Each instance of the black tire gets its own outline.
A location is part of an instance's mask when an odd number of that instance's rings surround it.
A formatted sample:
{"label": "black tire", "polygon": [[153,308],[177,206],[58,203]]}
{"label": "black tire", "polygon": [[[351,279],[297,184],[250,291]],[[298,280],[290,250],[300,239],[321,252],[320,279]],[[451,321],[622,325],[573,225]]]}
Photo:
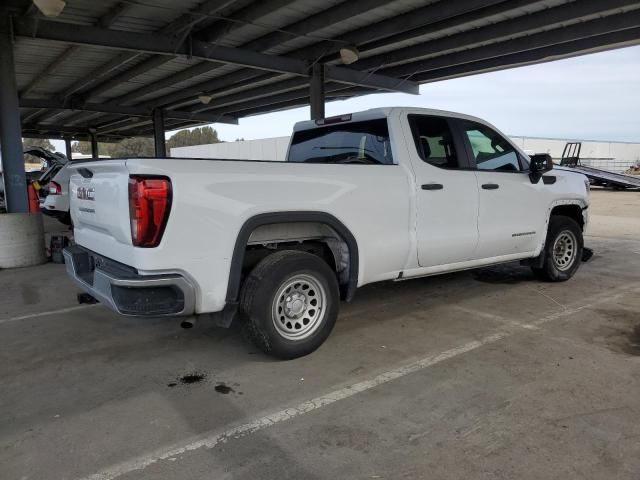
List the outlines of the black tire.
{"label": "black tire", "polygon": [[[542,254],[543,256],[543,267],[532,267],[533,272],[539,278],[548,281],[559,282],[568,280],[575,274],[579,267],[582,260],[583,248],[583,237],[581,228],[576,221],[569,217],[559,215],[555,215],[550,218],[547,236]],[[571,253],[570,258],[568,253],[562,255],[558,254],[559,259],[554,256],[554,247],[558,241],[562,242],[563,237],[567,245],[574,243],[570,248]]]}
{"label": "black tire", "polygon": [[[339,307],[339,290],[336,276],[332,269],[319,257],[305,252],[293,251],[280,251],[265,257],[251,272],[243,284],[240,301],[240,314],[246,323],[251,339],[263,352],[282,359],[292,359],[306,355],[316,350],[327,339],[335,324]],[[289,282],[293,282],[288,291],[284,290]],[[314,305],[321,307],[314,309]]]}

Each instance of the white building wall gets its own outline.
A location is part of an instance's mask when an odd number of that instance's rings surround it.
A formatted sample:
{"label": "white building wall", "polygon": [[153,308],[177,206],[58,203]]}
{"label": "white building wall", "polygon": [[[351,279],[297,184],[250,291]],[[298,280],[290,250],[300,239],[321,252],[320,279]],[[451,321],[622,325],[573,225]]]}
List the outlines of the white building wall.
{"label": "white building wall", "polygon": [[171,157],[198,158],[244,159],[251,160],[264,160],[285,161],[290,137],[286,136],[253,140],[229,142],[194,146],[171,148]]}
{"label": "white building wall", "polygon": [[[171,149],[171,156],[175,157],[263,160],[285,161],[290,137],[287,136],[244,141],[230,142],[175,148]],[[623,172],[634,164],[640,162],[640,143],[586,141],[582,141],[581,162],[585,165],[617,172]],[[548,153],[556,160],[560,159],[566,143],[575,140],[511,136],[512,140],[519,146],[528,153]]]}

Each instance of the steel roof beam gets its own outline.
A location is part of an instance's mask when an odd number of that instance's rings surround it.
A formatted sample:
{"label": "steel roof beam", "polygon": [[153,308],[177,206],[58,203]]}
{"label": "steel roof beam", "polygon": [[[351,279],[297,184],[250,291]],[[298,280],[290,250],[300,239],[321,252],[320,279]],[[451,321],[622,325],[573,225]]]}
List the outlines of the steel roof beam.
{"label": "steel roof beam", "polygon": [[[296,99],[281,102],[271,105],[268,112],[273,112],[293,108],[309,106],[309,95]],[[237,113],[243,117],[267,113],[263,108],[248,108],[243,110],[238,110]],[[347,92],[334,96],[327,96],[327,101],[333,101],[347,99],[353,96]],[[370,93],[377,93],[373,91]]]}
{"label": "steel roof beam", "polygon": [[[134,103],[139,103],[141,98],[148,94],[156,92],[164,88],[172,86],[210,71],[212,67],[210,63],[202,62],[149,84],[145,85],[125,94],[120,96],[113,100],[121,104]],[[261,74],[253,70],[244,71],[243,79],[247,79]],[[194,94],[196,95],[203,90],[197,90]]]}
{"label": "steel roof beam", "polygon": [[[178,34],[196,23],[198,19],[210,18],[208,16],[232,4],[238,0],[208,0],[193,10],[184,14],[158,31],[162,34]],[[98,82],[110,73],[128,63],[134,60],[139,56],[139,52],[126,52],[120,54],[105,64],[96,69],[89,74],[84,76],[65,89],[59,96],[65,98],[86,87]],[[48,118],[45,114],[41,119]],[[170,61],[166,57],[164,61]]]}
{"label": "steel roof beam", "polygon": [[512,68],[565,58],[572,55],[581,55],[634,45],[640,44],[640,27],[638,27],[572,41],[540,48],[453,66],[447,67],[418,74],[414,78],[424,83],[465,76],[478,73],[484,73],[506,68]]}
{"label": "steel roof beam", "polygon": [[598,0],[583,0],[551,8],[487,26],[433,40],[375,56],[366,58],[358,62],[358,67],[365,70],[383,65],[390,66],[395,63],[402,63],[431,55],[441,56],[448,51],[460,49],[465,46],[471,46],[489,42],[495,42],[518,35],[524,36],[528,31],[554,27],[570,21],[578,21],[596,15],[610,14],[621,8],[633,6],[640,7],[640,3],[636,0],[609,0],[605,2]]}
{"label": "steel roof beam", "polygon": [[437,69],[454,65],[486,59],[558,44],[640,26],[640,9],[609,16],[527,36],[458,52],[451,53],[389,68],[382,70],[387,74],[397,76],[412,76],[418,73]]}
{"label": "steel roof beam", "polygon": [[[269,33],[242,45],[246,50],[265,51],[286,41],[299,36],[307,35],[311,32],[324,28],[339,21],[387,4],[389,0],[362,0],[358,2],[347,2],[334,6],[302,20],[283,27],[276,32]],[[202,63],[160,80],[149,86],[145,86],[115,99],[119,104],[138,99],[142,95],[156,91],[161,88],[183,81],[213,70],[220,66]],[[243,21],[255,20],[266,14],[270,13],[282,4],[292,3],[290,0],[286,2],[277,1],[275,5],[268,2],[262,2],[258,8],[252,4],[235,14],[232,18],[239,25]],[[196,33],[196,37],[209,42],[217,40],[221,35],[230,33],[230,29],[220,29],[214,34],[209,34],[205,31]],[[178,100],[185,98],[185,93],[175,92]],[[251,76],[245,74],[244,79],[248,79],[256,76],[256,72],[251,72]],[[192,95],[197,95],[200,91],[189,89]]]}
{"label": "steel roof beam", "polygon": [[[237,25],[241,26],[248,22],[252,21],[260,17],[252,18],[255,13],[263,15],[277,9],[279,5],[291,3],[292,0],[280,1],[275,2],[260,2],[259,8],[252,4],[240,10],[226,19],[222,19],[213,25],[202,30],[204,36],[212,37],[214,31],[220,34],[224,32],[228,33]],[[197,22],[190,17],[197,16],[197,12],[205,12],[209,15],[213,14],[232,4],[235,0],[210,0],[196,9],[196,13],[189,13],[184,15],[177,21],[160,31],[160,33],[170,33],[174,31],[184,39]],[[170,61],[165,56],[153,57],[133,68],[115,76],[94,90],[85,93],[85,100],[89,100],[98,94],[102,93],[131,78],[151,70],[163,63]],[[211,63],[203,62],[178,73],[181,77],[173,78],[175,74],[155,83],[150,92],[155,91],[167,85],[173,85],[178,82],[189,79],[223,65],[212,65]],[[117,98],[118,103],[125,103],[128,98],[136,98],[144,94],[138,90]],[[226,21],[229,25],[215,29],[215,26]],[[131,75],[130,70],[135,70],[135,75]]]}
{"label": "steel roof beam", "polygon": [[[87,135],[91,134],[92,129],[74,127],[70,126],[62,125],[36,124],[29,124],[22,127],[23,136],[29,138],[34,138],[29,135],[39,134],[44,135],[58,135],[62,136]],[[48,136],[45,138],[54,138],[49,136]]]}
{"label": "steel roof beam", "polygon": [[[208,0],[193,10],[184,14],[176,20],[159,30],[160,34],[174,35],[182,41],[188,35],[193,27],[213,14],[233,4],[236,0]],[[113,88],[118,85],[170,61],[170,58],[162,56],[154,56],[111,78],[98,85],[89,91],[82,94],[87,100]],[[116,60],[122,64],[132,59],[127,60],[125,55],[131,56],[133,54],[126,54]],[[112,67],[106,71],[113,71]]]}
{"label": "steel roof beam", "polygon": [[[564,42],[605,33],[611,28],[621,28],[637,25],[640,18],[640,10],[614,16],[619,18],[607,17],[524,37],[519,39],[508,40],[482,47],[478,47],[460,52],[431,58],[422,62],[422,67],[431,70],[449,67],[453,64],[464,64],[478,60],[491,59],[493,64],[500,65],[500,59],[506,55],[544,47],[560,42]],[[274,103],[299,98],[304,94],[305,84],[296,87],[294,81],[286,81],[264,87],[260,87],[221,97],[223,108],[213,105],[207,108],[203,106],[196,106],[186,109],[196,111],[235,112],[234,117],[241,106],[248,108],[251,102],[260,108]],[[390,69],[391,75],[401,77],[415,72],[416,66],[410,68],[404,65]],[[422,83],[425,77],[418,74],[411,78]],[[598,41],[605,41],[606,37],[600,36]],[[283,86],[285,91],[279,91],[278,85]],[[266,99],[260,95],[262,89],[265,93]],[[476,33],[482,36],[481,29],[477,29]],[[332,87],[328,86],[328,91],[332,91]],[[433,80],[439,77],[428,77]]]}
{"label": "steel roof beam", "polygon": [[[65,109],[118,114],[133,116],[150,117],[152,113],[150,110],[138,107],[116,106],[105,104],[82,103],[77,106],[70,102],[66,103],[48,100],[34,99],[20,99],[21,108]],[[210,115],[205,113],[174,111],[176,110],[165,110],[164,113],[165,118],[170,119],[202,121],[213,123],[221,123],[238,124],[237,118],[217,115]]]}
{"label": "steel roof beam", "polygon": [[[236,111],[246,111],[250,110],[256,112],[261,111],[265,113],[275,107],[292,102],[303,105],[309,102],[310,97],[309,92],[309,87],[286,93],[285,94],[269,96],[245,103],[240,103],[218,110],[211,110],[216,113]],[[327,89],[325,93],[325,97],[327,101],[333,100],[337,98],[352,97],[358,95],[373,93],[378,93],[378,91],[361,87],[351,87],[341,84],[326,84]]]}
{"label": "steel roof beam", "polygon": [[[368,39],[378,39],[383,36],[396,35],[395,41],[400,41],[427,33],[457,26],[480,19],[486,16],[513,10],[529,4],[537,3],[541,0],[511,0],[507,1],[487,0],[469,0],[453,2],[440,2],[428,5],[340,36],[333,40],[324,41],[291,52],[287,55],[301,59],[316,59],[334,52],[341,46],[347,44],[355,44],[363,51],[367,50],[361,44]],[[227,84],[237,85],[240,81],[250,84],[261,74],[250,70],[243,70],[196,84],[151,101],[146,102],[146,106],[180,105],[182,101],[190,99],[202,93],[223,88]],[[135,100],[137,95],[152,93],[171,82],[182,81],[202,73],[198,68],[204,64],[199,65],[173,75],[167,78],[146,86],[116,99],[118,102]],[[281,41],[283,32],[274,32],[245,44],[243,48],[257,49],[273,47]],[[311,29],[327,19],[323,15],[330,15],[334,22],[340,12],[334,7],[309,18],[310,23],[305,27]],[[282,29],[288,31],[302,28],[304,20],[298,28],[294,23]],[[356,7],[360,2],[346,2]],[[423,27],[419,30],[409,30],[414,27]]]}
{"label": "steel roof beam", "polygon": [[[44,80],[58,68],[68,59],[75,55],[81,47],[74,45],[69,47],[61,54],[51,62],[28,83],[19,93],[20,96],[26,96],[38,84]],[[120,17],[133,7],[125,3],[117,3],[110,11],[98,19],[96,25],[103,28],[108,28]]]}
{"label": "steel roof beam", "polygon": [[206,42],[213,43],[237,29],[249,24],[253,23],[265,16],[292,3],[296,0],[259,0],[248,5],[233,13],[233,15],[227,18],[223,18],[219,21],[197,33],[197,37]]}
{"label": "steel roof beam", "polygon": [[[204,60],[232,64],[262,70],[293,74],[308,77],[308,66],[306,62],[292,58],[263,54],[251,51],[218,45],[212,45],[194,39],[186,45],[177,44],[174,38],[156,34],[144,34],[68,24],[47,20],[40,20],[36,23],[29,20],[18,20],[13,27],[17,35],[76,44],[97,46],[165,55],[173,57],[181,55]],[[373,88],[417,94],[419,85],[411,82],[400,82],[396,79],[372,73],[364,75],[360,72],[342,67],[334,67],[331,71],[327,71],[327,79],[335,80],[342,83],[359,84]]]}
{"label": "steel roof beam", "polygon": [[[334,6],[302,20],[288,25],[274,32],[268,34],[242,45],[242,47],[250,50],[263,51],[278,45],[285,41],[298,36],[307,35],[312,32],[356,15],[387,4],[389,0],[365,0],[357,2],[347,2]],[[213,70],[221,66],[201,63],[153,83],[152,85],[142,87],[117,98],[115,102],[124,103],[137,100],[145,94],[154,92],[162,88],[194,77]],[[253,4],[238,12],[232,18],[237,25],[243,21],[252,21],[259,18],[256,13],[262,15],[272,12],[279,5],[288,1],[271,4],[267,2],[262,2],[258,11]],[[204,32],[198,32],[196,36],[210,42],[216,40],[223,33],[228,34],[230,30],[221,29],[213,36]],[[179,101],[186,98],[185,92],[176,92],[168,99],[175,98]],[[242,79],[251,79],[258,75],[254,72],[243,72]],[[203,92],[190,88],[188,95],[192,96]],[[169,103],[163,98],[163,103],[154,102],[151,104],[160,106]],[[229,80],[233,82],[238,80]]]}
{"label": "steel roof beam", "polygon": [[[437,53],[449,48],[460,48],[466,45],[489,40],[504,31],[509,32],[505,37],[514,33],[523,33],[527,30],[551,25],[550,21],[554,16],[557,20],[552,23],[557,24],[577,16],[581,17],[637,3],[629,0],[615,0],[605,3],[598,0],[589,0],[547,9],[514,19],[504,21],[488,26],[430,41],[411,47],[407,47],[388,54],[365,58],[356,64],[359,69],[377,68],[395,54],[407,57],[406,51],[412,51],[411,55],[418,56],[424,51]],[[502,11],[515,9],[534,2],[518,0],[495,3],[443,21],[432,23],[419,29],[397,35],[395,41],[405,40],[411,35],[422,35],[446,28],[451,28],[477,19],[487,15],[494,15]],[[390,32],[388,24],[397,22],[411,26],[417,24],[421,17],[415,13],[413,15],[403,14],[381,25],[376,24],[383,33],[377,32],[376,35],[382,35]],[[436,19],[456,12],[455,8],[478,8],[483,2],[476,2],[462,6],[461,2],[450,2],[443,5],[445,10],[439,11]],[[378,47],[386,40],[383,39],[360,47],[362,51]],[[181,91],[169,96],[168,100],[174,100],[181,95]],[[358,36],[347,34],[341,37],[355,40]],[[206,82],[192,87],[192,89],[206,86]],[[368,28],[360,30],[360,35],[368,32]],[[195,111],[206,111],[206,108],[194,108]],[[298,52],[293,52],[292,56],[299,56]],[[423,11],[433,5],[419,9]],[[163,102],[158,101],[153,104],[159,105]],[[228,95],[223,99],[227,103]]]}

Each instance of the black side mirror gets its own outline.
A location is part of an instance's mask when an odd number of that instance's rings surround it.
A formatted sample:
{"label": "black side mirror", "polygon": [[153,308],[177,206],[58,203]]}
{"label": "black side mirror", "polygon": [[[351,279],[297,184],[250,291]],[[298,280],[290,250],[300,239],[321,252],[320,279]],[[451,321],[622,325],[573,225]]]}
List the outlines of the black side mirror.
{"label": "black side mirror", "polygon": [[533,184],[538,183],[543,174],[553,169],[553,163],[552,159],[550,155],[545,153],[546,154],[535,154],[530,156],[530,171],[529,176]]}

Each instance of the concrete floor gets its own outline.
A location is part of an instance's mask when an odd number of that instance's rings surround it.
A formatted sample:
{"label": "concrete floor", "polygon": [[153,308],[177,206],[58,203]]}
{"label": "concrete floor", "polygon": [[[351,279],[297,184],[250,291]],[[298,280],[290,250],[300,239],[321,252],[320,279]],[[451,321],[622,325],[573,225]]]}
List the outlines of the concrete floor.
{"label": "concrete floor", "polygon": [[594,191],[590,235],[585,243],[596,252],[571,281],[559,285],[537,282],[526,268],[510,265],[399,283],[363,287],[352,304],[344,305],[335,330],[323,348],[308,357],[288,362],[275,361],[257,352],[244,338],[240,327],[223,330],[202,324],[190,331],[181,330],[174,319],[137,321],[120,318],[100,306],[76,306],[74,289],[58,265],[0,272],[0,478],[5,479],[347,479],[478,479],[640,479],[640,193]]}

